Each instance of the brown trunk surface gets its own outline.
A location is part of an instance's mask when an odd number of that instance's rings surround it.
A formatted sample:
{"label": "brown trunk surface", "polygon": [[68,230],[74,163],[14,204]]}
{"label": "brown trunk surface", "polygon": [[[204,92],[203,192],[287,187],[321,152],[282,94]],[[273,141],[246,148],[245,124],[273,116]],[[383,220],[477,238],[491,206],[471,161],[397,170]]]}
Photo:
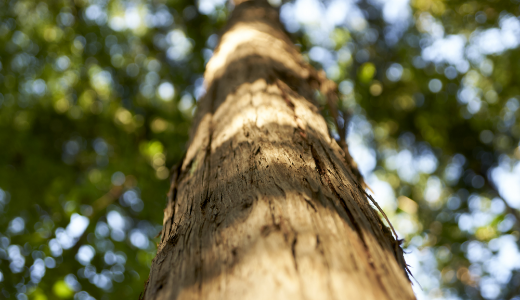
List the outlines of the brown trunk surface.
{"label": "brown trunk surface", "polygon": [[415,299],[405,272],[402,252],[359,186],[343,151],[329,134],[326,123],[312,102],[313,90],[310,84],[312,69],[307,65],[283,31],[276,11],[263,1],[249,1],[237,5],[213,58],[208,63],[205,75],[207,94],[200,101],[186,156],[174,175],[168,205],[165,210],[162,237],[144,294],[144,299],[377,299]]}

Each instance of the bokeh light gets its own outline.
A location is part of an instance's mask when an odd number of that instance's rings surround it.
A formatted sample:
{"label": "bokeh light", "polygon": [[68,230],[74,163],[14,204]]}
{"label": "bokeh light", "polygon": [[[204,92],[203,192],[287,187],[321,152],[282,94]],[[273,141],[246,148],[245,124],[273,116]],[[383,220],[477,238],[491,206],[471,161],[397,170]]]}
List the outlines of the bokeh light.
{"label": "bokeh light", "polygon": [[[223,0],[179,1],[105,1],[83,0],[54,2],[21,0],[0,3],[0,246],[0,299],[94,299],[139,298],[159,239],[171,167],[182,158],[191,120],[199,100],[206,92],[202,76],[205,65],[212,56],[232,5]],[[519,211],[520,207],[520,73],[520,1],[356,0],[270,0],[271,5],[279,7],[282,22],[306,60],[339,84],[339,124],[348,123],[348,147],[374,198],[385,211],[404,242],[407,262],[418,284],[413,284],[418,299],[520,299]],[[340,138],[323,96],[316,92],[315,100],[335,137]]]}

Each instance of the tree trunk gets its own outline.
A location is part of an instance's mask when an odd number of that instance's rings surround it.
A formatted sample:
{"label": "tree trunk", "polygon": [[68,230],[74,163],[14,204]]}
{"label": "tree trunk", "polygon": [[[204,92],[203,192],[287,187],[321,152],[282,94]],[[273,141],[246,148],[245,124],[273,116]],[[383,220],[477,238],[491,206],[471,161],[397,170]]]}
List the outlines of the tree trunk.
{"label": "tree trunk", "polygon": [[162,236],[144,293],[144,299],[386,299],[415,299],[407,277],[401,249],[372,207],[357,182],[343,151],[329,134],[326,123],[312,102],[314,93],[310,83],[313,70],[303,62],[301,56],[283,31],[277,12],[264,1],[247,1],[236,6],[213,57],[207,65],[205,76],[207,93],[200,101],[186,155],[173,177],[168,206],[165,210]]}

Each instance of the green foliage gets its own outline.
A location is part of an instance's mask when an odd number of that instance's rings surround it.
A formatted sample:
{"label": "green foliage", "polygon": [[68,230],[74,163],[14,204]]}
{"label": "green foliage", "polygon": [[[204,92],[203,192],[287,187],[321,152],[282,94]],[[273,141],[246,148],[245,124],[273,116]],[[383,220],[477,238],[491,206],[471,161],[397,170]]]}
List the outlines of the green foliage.
{"label": "green foliage", "polygon": [[[183,1],[156,1],[152,3],[128,3],[121,1],[5,1],[0,4],[0,197],[1,278],[0,298],[15,298],[21,293],[35,299],[71,298],[82,289],[95,298],[125,297],[136,299],[143,288],[152,258],[155,254],[168,185],[169,168],[177,162],[184,153],[195,95],[200,92],[204,58],[201,52],[209,35],[223,23],[215,18],[198,14],[196,8]],[[69,223],[76,214],[88,217],[88,227],[82,235],[71,234]],[[89,248],[95,253],[90,262],[78,258],[80,254],[89,259]]]}
{"label": "green foliage", "polygon": [[[186,0],[123,1],[119,0],[34,1],[20,0],[0,2],[0,294],[5,299],[89,299],[137,298],[146,281],[161,227],[170,169],[182,157],[196,100],[203,92],[202,73],[216,43],[218,30],[224,26],[229,10],[221,1],[199,1],[198,8]],[[392,8],[400,2],[294,1],[281,6],[285,24],[306,59],[339,83],[341,122],[350,121],[348,143],[360,169],[408,248],[412,271],[425,290],[416,290],[420,298],[467,298],[508,299],[519,296],[518,207],[501,183],[520,187],[519,109],[520,93],[520,29],[514,29],[520,10],[519,1],[469,1],[413,0],[398,9],[397,18],[391,19]],[[491,40],[509,25],[514,36]],[[333,133],[337,131],[326,108],[323,112]],[[304,19],[301,7],[317,8]],[[311,19],[321,11],[330,13],[326,17]],[[453,42],[448,50],[442,50],[447,39]],[[346,19],[336,22],[335,16],[344,13]],[[462,44],[459,58],[456,43]]]}

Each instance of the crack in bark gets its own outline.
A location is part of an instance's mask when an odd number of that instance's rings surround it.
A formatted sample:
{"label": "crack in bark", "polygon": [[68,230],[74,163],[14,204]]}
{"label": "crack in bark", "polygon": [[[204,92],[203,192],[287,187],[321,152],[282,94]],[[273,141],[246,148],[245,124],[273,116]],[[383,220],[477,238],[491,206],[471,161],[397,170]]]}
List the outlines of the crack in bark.
{"label": "crack in bark", "polygon": [[208,144],[206,148],[204,160],[204,166],[205,166],[202,177],[203,179],[204,191],[203,193],[204,197],[201,202],[200,206],[203,213],[205,213],[205,208],[209,201],[211,196],[209,187],[210,183],[211,163],[211,146],[212,142],[213,130],[212,120],[213,116],[211,116],[209,130]]}
{"label": "crack in bark", "polygon": [[[284,199],[286,199],[286,195],[285,190],[281,187],[275,182],[274,183],[274,184],[282,194]],[[272,176],[271,178],[274,180],[274,179]]]}
{"label": "crack in bark", "polygon": [[[158,235],[162,236],[161,237],[160,243],[162,243],[166,237],[168,239],[173,229],[174,219],[177,200],[178,186],[180,181],[184,178],[182,168],[183,163],[185,159],[187,151],[185,151],[178,164],[173,166],[170,171],[171,175],[172,174],[170,182],[170,188],[167,194],[168,204],[171,210],[171,214],[168,219],[164,222],[163,227]],[[168,232],[166,232],[167,227],[168,221],[170,226]],[[168,208],[164,210],[166,214]]]}
{"label": "crack in bark", "polygon": [[[257,168],[255,159],[256,153],[254,153],[252,152],[249,158],[249,166],[250,180],[250,184],[253,184],[254,182],[254,172]],[[249,143],[248,144],[249,146]]]}
{"label": "crack in bark", "polygon": [[202,241],[203,239],[201,238],[203,234],[204,225],[206,224],[206,219],[203,219],[203,221],[198,233],[199,239],[199,268],[198,268],[200,276],[199,284],[198,288],[199,292],[199,298],[203,299],[202,298],[202,293],[203,275],[203,266],[204,268],[203,261],[204,263],[202,256],[203,251],[202,248]]}
{"label": "crack in bark", "polygon": [[[328,262],[327,257],[325,254],[325,250],[324,250],[322,242],[321,242],[319,234],[317,234],[316,237],[316,248],[318,251],[323,257],[326,269],[330,270],[331,269],[329,261]],[[333,289],[331,285],[331,281],[329,279],[327,282],[327,286],[329,290],[332,294]],[[358,269],[357,265],[355,263],[353,268]]]}
{"label": "crack in bark", "polygon": [[188,226],[188,230],[190,230],[186,233],[185,237],[184,244],[187,245],[189,240],[190,239],[193,227],[193,225],[191,222]]}
{"label": "crack in bark", "polygon": [[291,251],[294,263],[295,269],[299,274],[297,259],[296,256],[296,249],[297,239],[297,235],[295,232],[295,236],[291,244]]}
{"label": "crack in bark", "polygon": [[312,202],[308,199],[304,197],[304,201],[305,200],[307,204],[309,204],[314,211],[317,212],[317,209]]}
{"label": "crack in bark", "polygon": [[202,176],[203,180],[204,191],[203,193],[204,197],[201,202],[200,206],[203,213],[205,213],[205,209],[207,205],[211,200],[212,194],[209,187],[210,185],[211,163],[211,150],[213,138],[214,130],[214,126],[213,121],[215,109],[214,106],[217,95],[219,84],[219,80],[215,80],[213,84],[209,100],[209,111],[210,116],[208,129],[208,142],[207,146],[205,150],[204,162],[204,166],[208,166],[202,171],[204,172]]}
{"label": "crack in bark", "polygon": [[174,247],[176,245],[180,238],[180,235],[177,233],[175,233],[172,237],[168,239],[168,244],[169,242],[172,247]]}

